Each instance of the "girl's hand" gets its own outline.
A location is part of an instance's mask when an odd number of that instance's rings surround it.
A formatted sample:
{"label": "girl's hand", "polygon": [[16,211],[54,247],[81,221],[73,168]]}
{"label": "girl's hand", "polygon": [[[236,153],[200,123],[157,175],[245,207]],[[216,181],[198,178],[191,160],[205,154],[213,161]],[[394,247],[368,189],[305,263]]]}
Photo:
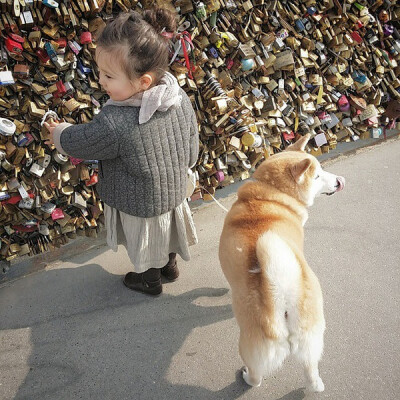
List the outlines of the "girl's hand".
{"label": "girl's hand", "polygon": [[59,124],[59,122],[57,121],[51,120],[51,122],[50,123],[46,122],[44,122],[44,125],[49,132],[49,138],[44,142],[49,146],[54,145],[53,134],[54,130]]}

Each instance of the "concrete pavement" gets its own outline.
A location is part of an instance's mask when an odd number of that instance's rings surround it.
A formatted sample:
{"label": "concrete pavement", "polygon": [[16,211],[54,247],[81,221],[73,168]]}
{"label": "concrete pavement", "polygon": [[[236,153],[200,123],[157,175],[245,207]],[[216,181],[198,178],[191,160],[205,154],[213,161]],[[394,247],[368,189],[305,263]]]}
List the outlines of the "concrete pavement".
{"label": "concrete pavement", "polygon": [[[325,337],[325,352],[320,368],[326,389],[322,394],[305,394],[303,376],[300,366],[292,359],[288,360],[280,371],[265,380],[260,388],[248,388],[242,381],[238,372],[242,365],[237,349],[238,329],[232,315],[230,293],[218,263],[217,253],[219,236],[225,214],[216,204],[210,204],[196,210],[195,217],[200,243],[192,249],[192,262],[180,262],[181,276],[177,282],[165,285],[163,295],[155,299],[131,292],[122,285],[122,276],[129,271],[129,261],[123,248],[117,255],[102,245],[31,275],[2,285],[0,289],[0,399],[50,399],[55,400],[96,399],[169,399],[258,399],[291,400],[311,399],[394,400],[400,398],[400,356],[399,352],[400,326],[400,140],[393,140],[364,150],[353,156],[339,158],[325,166],[327,170],[346,177],[347,188],[333,197],[321,197],[310,210],[310,217],[306,227],[306,256],[321,282],[324,295],[327,330]],[[235,194],[219,201],[228,209],[235,199]]]}

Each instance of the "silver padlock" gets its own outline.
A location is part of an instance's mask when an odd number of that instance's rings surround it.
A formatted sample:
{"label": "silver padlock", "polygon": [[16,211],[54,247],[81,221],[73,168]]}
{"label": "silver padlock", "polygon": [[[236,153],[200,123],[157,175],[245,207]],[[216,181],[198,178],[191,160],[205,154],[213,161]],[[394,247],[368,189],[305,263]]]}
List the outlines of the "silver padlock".
{"label": "silver padlock", "polygon": [[45,236],[48,236],[50,232],[49,229],[48,225],[45,223],[40,223],[39,228],[39,233]]}
{"label": "silver padlock", "polygon": [[56,205],[50,202],[49,202],[42,204],[41,208],[40,206],[41,211],[46,212],[44,213],[51,214],[53,212],[56,207]]}
{"label": "silver padlock", "polygon": [[323,64],[327,62],[327,58],[325,54],[323,53],[321,53],[319,54],[320,58],[320,63]]}
{"label": "silver padlock", "polygon": [[29,171],[32,174],[38,177],[41,177],[43,174],[45,170],[45,168],[41,167],[39,164],[35,163],[33,163]]}
{"label": "silver padlock", "polygon": [[242,159],[241,164],[244,169],[249,170],[251,169],[251,165],[250,161],[246,159],[247,160],[243,160]]}
{"label": "silver padlock", "polygon": [[19,202],[18,207],[24,209],[29,209],[29,210],[33,208],[35,200],[30,198],[25,198],[27,199],[23,199]]}
{"label": "silver padlock", "polygon": [[59,164],[64,164],[68,161],[68,157],[62,154],[57,151],[54,151],[53,156],[54,160]]}
{"label": "silver padlock", "polygon": [[348,127],[353,125],[352,119],[350,118],[344,118],[342,121],[343,126]]}
{"label": "silver padlock", "polygon": [[312,116],[308,116],[305,120],[305,121],[308,126],[310,126],[314,125],[315,120],[314,119]]}
{"label": "silver padlock", "polygon": [[3,118],[0,118],[0,134],[4,136],[11,136],[15,133],[16,129],[16,125],[11,121],[7,119]]}
{"label": "silver padlock", "polygon": [[28,193],[24,187],[25,186],[19,185],[18,190],[18,191],[20,194],[23,200],[24,199],[30,199],[30,197]]}

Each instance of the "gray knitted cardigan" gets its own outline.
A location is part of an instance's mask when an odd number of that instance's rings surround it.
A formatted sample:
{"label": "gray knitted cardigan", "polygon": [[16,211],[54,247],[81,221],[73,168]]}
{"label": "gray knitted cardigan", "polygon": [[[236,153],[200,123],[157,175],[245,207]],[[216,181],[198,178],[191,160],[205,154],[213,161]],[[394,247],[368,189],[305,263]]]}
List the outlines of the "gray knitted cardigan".
{"label": "gray knitted cardigan", "polygon": [[185,200],[188,167],[193,166],[198,157],[199,143],[197,120],[189,98],[181,88],[182,101],[179,106],[175,106],[164,112],[156,111],[149,121],[139,125],[138,120],[140,107],[106,105],[88,124],[72,125],[61,124],[55,143],[59,142],[57,148],[72,157],[90,160],[94,159],[99,160],[99,179],[97,189],[101,199],[108,205],[128,214],[145,218],[157,216],[167,212],[181,204]]}

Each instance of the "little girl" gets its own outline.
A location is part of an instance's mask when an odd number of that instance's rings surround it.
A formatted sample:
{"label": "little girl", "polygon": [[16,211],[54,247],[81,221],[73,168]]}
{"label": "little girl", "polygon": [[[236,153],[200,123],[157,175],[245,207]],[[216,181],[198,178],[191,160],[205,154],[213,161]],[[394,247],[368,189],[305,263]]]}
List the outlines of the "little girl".
{"label": "little girl", "polygon": [[105,205],[105,215],[108,245],[116,252],[118,243],[125,246],[135,271],[125,275],[124,284],[130,289],[157,296],[162,293],[161,275],[171,281],[176,280],[179,273],[176,261],[176,253],[186,261],[190,260],[189,246],[197,242],[196,232],[186,197],[186,189],[188,168],[194,165],[198,156],[198,128],[195,114],[189,99],[172,74],[167,72],[169,51],[168,42],[176,28],[176,20],[172,12],[161,8],[143,12],[143,16],[135,12],[123,13],[104,28],[97,41],[96,58],[100,74],[100,83],[110,98],[101,111],[90,123],[78,125],[59,123],[45,124],[50,133],[49,143],[54,144],[59,152],[77,158],[99,160],[99,175],[98,192]]}

